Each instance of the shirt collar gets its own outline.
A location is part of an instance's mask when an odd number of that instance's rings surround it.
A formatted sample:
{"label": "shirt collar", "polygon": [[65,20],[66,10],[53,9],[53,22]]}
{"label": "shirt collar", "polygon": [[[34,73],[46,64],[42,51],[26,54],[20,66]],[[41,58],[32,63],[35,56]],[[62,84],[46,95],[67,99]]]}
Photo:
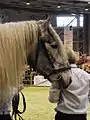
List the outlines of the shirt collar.
{"label": "shirt collar", "polygon": [[75,64],[70,64],[71,68],[77,68],[77,65]]}

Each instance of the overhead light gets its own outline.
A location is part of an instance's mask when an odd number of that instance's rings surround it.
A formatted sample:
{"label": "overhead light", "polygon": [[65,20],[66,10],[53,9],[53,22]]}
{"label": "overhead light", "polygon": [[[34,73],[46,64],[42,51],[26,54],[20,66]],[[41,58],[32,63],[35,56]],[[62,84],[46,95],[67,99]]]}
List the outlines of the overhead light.
{"label": "overhead light", "polygon": [[57,6],[57,8],[61,8],[61,6]]}
{"label": "overhead light", "polygon": [[88,9],[85,9],[85,11],[88,11]]}
{"label": "overhead light", "polygon": [[87,3],[90,4],[90,2]]}
{"label": "overhead light", "polygon": [[71,15],[75,16],[77,14],[72,13]]}
{"label": "overhead light", "polygon": [[28,3],[27,1],[26,5],[30,5],[29,1]]}

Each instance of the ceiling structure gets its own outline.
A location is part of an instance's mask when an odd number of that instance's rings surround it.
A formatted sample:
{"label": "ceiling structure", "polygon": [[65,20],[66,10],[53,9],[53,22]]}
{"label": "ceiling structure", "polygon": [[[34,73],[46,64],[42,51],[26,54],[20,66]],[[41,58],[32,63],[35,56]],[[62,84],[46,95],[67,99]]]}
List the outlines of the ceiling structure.
{"label": "ceiling structure", "polygon": [[90,0],[1,0],[0,3],[0,8],[9,9],[24,10],[36,13],[45,13],[49,14],[47,13],[52,14],[61,14],[76,13],[74,14],[79,13],[86,13],[90,14]]}

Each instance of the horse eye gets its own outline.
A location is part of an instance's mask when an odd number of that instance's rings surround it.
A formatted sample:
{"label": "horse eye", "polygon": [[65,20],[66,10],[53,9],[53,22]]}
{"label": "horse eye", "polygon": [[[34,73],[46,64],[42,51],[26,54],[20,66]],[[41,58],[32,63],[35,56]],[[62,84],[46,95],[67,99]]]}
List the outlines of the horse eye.
{"label": "horse eye", "polygon": [[57,45],[56,44],[52,44],[51,47],[56,49],[57,47]]}

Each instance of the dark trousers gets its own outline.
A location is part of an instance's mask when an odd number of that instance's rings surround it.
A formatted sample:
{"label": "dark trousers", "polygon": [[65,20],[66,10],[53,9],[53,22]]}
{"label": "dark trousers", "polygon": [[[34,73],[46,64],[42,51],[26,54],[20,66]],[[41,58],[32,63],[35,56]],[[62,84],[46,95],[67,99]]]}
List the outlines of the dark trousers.
{"label": "dark trousers", "polygon": [[9,114],[7,115],[0,115],[0,120],[12,120]]}
{"label": "dark trousers", "polygon": [[57,112],[55,116],[55,120],[87,120],[87,119],[86,116],[87,118],[86,114],[74,114],[76,115],[72,114],[67,114],[59,112]]}

